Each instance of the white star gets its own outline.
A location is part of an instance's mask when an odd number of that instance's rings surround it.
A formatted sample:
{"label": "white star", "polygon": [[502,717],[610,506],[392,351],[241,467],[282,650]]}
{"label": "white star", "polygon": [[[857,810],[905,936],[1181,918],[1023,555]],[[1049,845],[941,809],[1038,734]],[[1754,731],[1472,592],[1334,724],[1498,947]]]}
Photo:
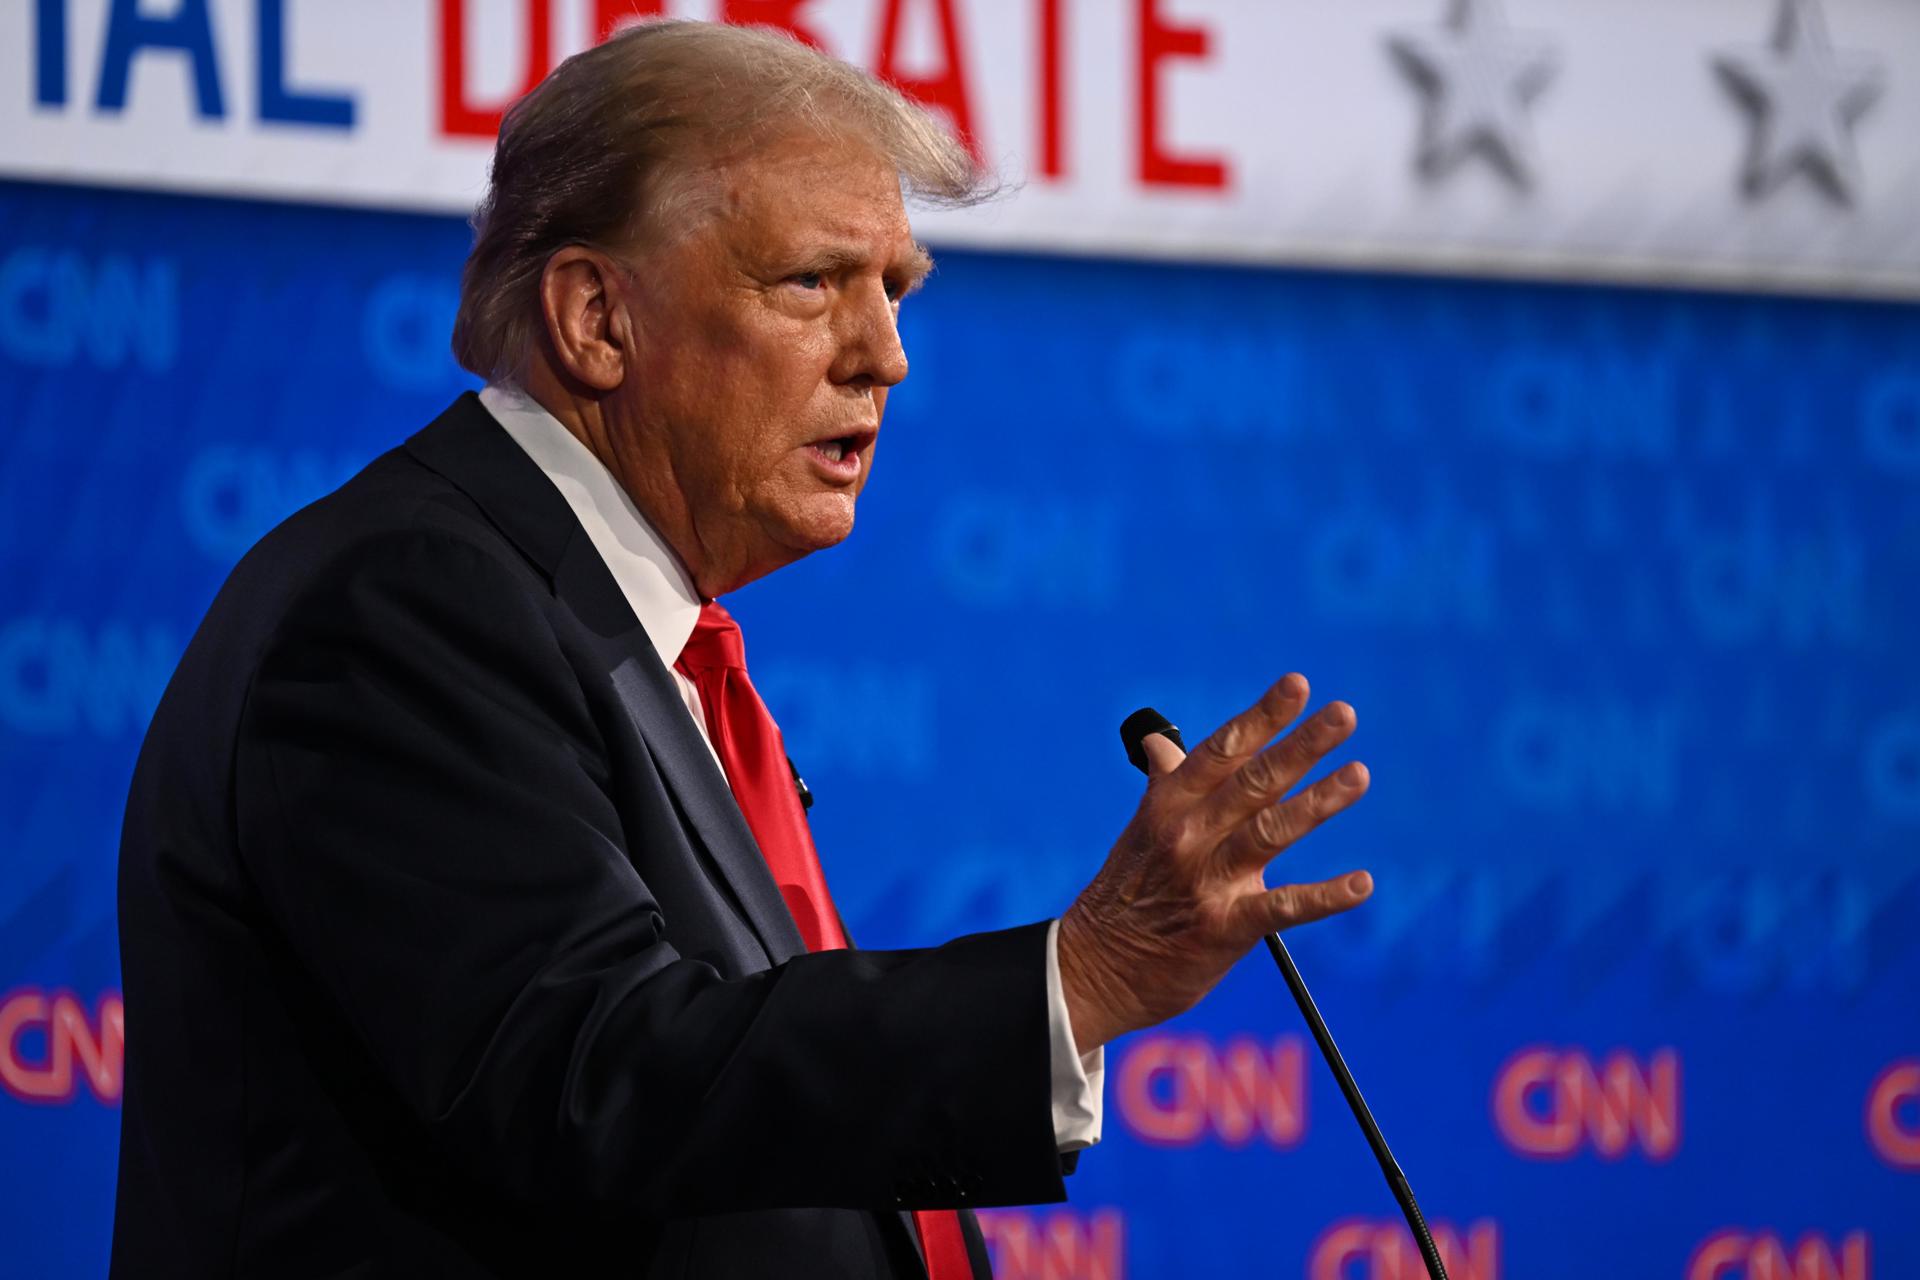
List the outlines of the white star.
{"label": "white star", "polygon": [[1749,198],[1764,198],[1796,172],[1803,171],[1837,202],[1850,204],[1860,181],[1850,128],[1882,92],[1882,66],[1877,58],[1832,50],[1817,0],[1781,0],[1770,45],[1723,50],[1712,62],[1722,81],[1750,113],[1752,127],[1740,185]]}
{"label": "white star", "polygon": [[1416,158],[1416,170],[1426,182],[1440,180],[1471,155],[1481,154],[1516,187],[1525,188],[1532,181],[1533,151],[1525,109],[1550,81],[1558,62],[1553,47],[1542,37],[1512,31],[1497,0],[1454,0],[1441,27],[1390,35],[1387,42],[1390,52],[1427,101]]}

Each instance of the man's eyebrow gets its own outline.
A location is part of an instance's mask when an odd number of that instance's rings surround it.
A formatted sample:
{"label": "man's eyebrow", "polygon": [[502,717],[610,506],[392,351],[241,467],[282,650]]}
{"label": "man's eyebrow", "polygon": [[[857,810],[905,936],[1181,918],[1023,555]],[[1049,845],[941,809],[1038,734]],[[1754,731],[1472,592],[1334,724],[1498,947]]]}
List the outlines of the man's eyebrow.
{"label": "man's eyebrow", "polygon": [[934,258],[924,244],[916,241],[911,245],[911,251],[906,260],[906,269],[910,277],[907,292],[917,290],[932,272],[935,265]]}
{"label": "man's eyebrow", "polygon": [[[801,266],[805,271],[827,273],[864,266],[871,260],[869,254],[852,245],[829,245],[804,255]],[[934,268],[934,259],[923,243],[914,242],[907,253],[898,260],[898,267],[908,278],[908,291],[918,288]],[[896,268],[890,262],[889,271]]]}
{"label": "man's eyebrow", "polygon": [[829,273],[860,266],[869,261],[869,255],[852,246],[840,245],[823,247],[801,254],[799,264],[805,271]]}

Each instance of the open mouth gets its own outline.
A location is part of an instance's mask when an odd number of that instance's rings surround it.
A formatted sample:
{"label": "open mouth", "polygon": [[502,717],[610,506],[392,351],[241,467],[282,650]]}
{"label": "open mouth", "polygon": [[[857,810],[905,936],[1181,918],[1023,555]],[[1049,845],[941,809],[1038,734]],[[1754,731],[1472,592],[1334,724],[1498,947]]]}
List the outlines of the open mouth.
{"label": "open mouth", "polygon": [[875,433],[871,431],[854,431],[841,436],[815,441],[808,446],[819,458],[837,470],[857,468],[859,464],[859,454],[874,438]]}

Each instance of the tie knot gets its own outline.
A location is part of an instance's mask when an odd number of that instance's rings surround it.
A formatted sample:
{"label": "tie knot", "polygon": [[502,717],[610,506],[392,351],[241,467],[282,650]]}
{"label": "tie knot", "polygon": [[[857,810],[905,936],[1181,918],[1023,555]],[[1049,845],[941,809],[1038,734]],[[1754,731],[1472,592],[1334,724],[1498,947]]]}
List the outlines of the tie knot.
{"label": "tie knot", "polygon": [[738,624],[718,601],[710,601],[702,608],[694,629],[684,647],[676,664],[694,667],[745,669],[743,638]]}

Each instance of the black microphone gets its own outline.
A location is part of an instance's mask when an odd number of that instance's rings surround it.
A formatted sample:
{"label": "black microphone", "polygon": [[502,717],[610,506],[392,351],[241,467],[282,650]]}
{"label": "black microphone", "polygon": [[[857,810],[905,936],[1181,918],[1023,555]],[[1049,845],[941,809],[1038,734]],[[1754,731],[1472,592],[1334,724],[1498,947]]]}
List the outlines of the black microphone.
{"label": "black microphone", "polygon": [[[1445,1267],[1406,1177],[1386,1141],[1279,933],[1266,935],[1266,944],[1368,1143],[1416,1241],[1431,1280],[1448,1280]],[[1157,733],[1186,750],[1178,729],[1153,708],[1142,708],[1124,719],[1120,731],[1129,761],[1146,774],[1149,765],[1142,742],[1147,735]]]}

